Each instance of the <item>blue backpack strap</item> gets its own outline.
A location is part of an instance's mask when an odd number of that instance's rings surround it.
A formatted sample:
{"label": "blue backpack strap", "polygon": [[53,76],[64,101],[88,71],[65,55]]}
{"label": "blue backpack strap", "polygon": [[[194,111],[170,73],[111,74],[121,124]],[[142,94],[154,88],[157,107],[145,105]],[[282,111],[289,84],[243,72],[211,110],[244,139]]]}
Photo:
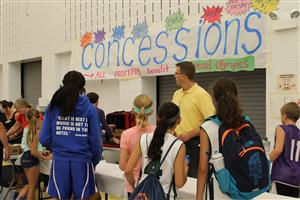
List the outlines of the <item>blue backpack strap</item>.
{"label": "blue backpack strap", "polygon": [[205,119],[207,120],[204,121],[209,121],[210,120],[214,122],[219,125],[223,124],[222,123],[217,115],[212,115],[214,116],[211,116]]}
{"label": "blue backpack strap", "polygon": [[[222,123],[217,115],[213,115],[213,116],[208,117],[205,121],[211,120],[216,123],[216,124],[221,125]],[[244,120],[250,122],[253,126],[253,124],[249,116],[245,115],[243,115]]]}
{"label": "blue backpack strap", "polygon": [[253,124],[249,116],[245,115],[243,115],[244,120],[250,123],[251,123],[252,126]]}

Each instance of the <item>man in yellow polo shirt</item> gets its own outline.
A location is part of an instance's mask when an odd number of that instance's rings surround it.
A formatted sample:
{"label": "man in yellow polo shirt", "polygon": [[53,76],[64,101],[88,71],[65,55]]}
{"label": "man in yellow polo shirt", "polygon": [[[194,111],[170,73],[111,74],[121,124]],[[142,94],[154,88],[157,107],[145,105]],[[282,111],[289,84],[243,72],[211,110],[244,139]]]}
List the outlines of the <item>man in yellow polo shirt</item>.
{"label": "man in yellow polo shirt", "polygon": [[189,170],[188,176],[193,177],[197,177],[198,168],[199,162],[199,135],[200,127],[203,122],[206,118],[215,114],[215,109],[210,94],[201,87],[193,80],[195,75],[195,67],[193,63],[188,61],[183,61],[185,62],[177,63],[176,66],[175,77],[177,85],[182,87],[174,93],[173,97],[172,102],[179,106],[180,112],[181,122],[177,127],[175,131],[178,138],[185,142],[187,149],[187,153],[190,157]]}

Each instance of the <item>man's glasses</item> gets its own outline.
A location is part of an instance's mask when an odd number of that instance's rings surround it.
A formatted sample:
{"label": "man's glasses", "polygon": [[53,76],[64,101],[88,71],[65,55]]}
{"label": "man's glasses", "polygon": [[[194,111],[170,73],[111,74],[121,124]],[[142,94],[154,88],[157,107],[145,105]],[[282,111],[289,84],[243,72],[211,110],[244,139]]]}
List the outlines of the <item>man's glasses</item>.
{"label": "man's glasses", "polygon": [[175,75],[179,75],[184,73],[179,72],[175,72]]}

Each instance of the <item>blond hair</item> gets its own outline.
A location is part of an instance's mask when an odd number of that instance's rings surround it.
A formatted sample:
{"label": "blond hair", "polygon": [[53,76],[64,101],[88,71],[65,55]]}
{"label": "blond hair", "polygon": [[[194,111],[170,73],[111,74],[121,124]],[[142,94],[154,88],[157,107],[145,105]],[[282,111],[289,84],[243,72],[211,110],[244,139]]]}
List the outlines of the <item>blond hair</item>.
{"label": "blond hair", "polygon": [[14,106],[15,108],[20,107],[32,108],[32,105],[28,103],[25,99],[21,98],[20,98],[16,100],[14,104]]}
{"label": "blond hair", "polygon": [[37,134],[37,122],[39,118],[40,114],[38,110],[34,109],[30,109],[27,114],[26,118],[28,119],[29,123],[28,129],[29,129],[27,136],[27,143],[29,147],[32,143],[34,138]]}
{"label": "blond hair", "polygon": [[280,110],[282,114],[286,114],[287,118],[294,121],[294,123],[295,121],[296,123],[299,118],[300,114],[300,109],[299,105],[296,105],[298,104],[294,102],[291,102],[284,104],[281,109],[282,110]]}
{"label": "blond hair", "polygon": [[140,128],[145,128],[148,122],[148,115],[149,117],[152,113],[152,108],[153,103],[152,99],[148,96],[144,94],[141,94],[136,97],[134,101],[134,107],[133,109],[136,114],[136,126]]}

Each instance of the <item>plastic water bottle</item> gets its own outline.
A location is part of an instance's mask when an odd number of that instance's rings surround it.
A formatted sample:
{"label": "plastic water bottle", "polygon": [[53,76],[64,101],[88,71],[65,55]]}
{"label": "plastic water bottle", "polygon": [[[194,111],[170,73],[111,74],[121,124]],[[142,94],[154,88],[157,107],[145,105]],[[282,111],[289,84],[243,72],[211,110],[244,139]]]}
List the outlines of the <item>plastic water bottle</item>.
{"label": "plastic water bottle", "polygon": [[262,139],[262,140],[264,148],[266,153],[268,154],[270,150],[270,142],[267,137],[265,138]]}
{"label": "plastic water bottle", "polygon": [[211,162],[213,164],[215,171],[218,171],[224,168],[225,167],[224,163],[224,159],[222,154],[220,153],[216,153],[218,154],[213,154],[211,157],[210,163]]}
{"label": "plastic water bottle", "polygon": [[188,165],[190,161],[190,157],[191,156],[187,155],[185,156],[185,160],[187,164]]}

